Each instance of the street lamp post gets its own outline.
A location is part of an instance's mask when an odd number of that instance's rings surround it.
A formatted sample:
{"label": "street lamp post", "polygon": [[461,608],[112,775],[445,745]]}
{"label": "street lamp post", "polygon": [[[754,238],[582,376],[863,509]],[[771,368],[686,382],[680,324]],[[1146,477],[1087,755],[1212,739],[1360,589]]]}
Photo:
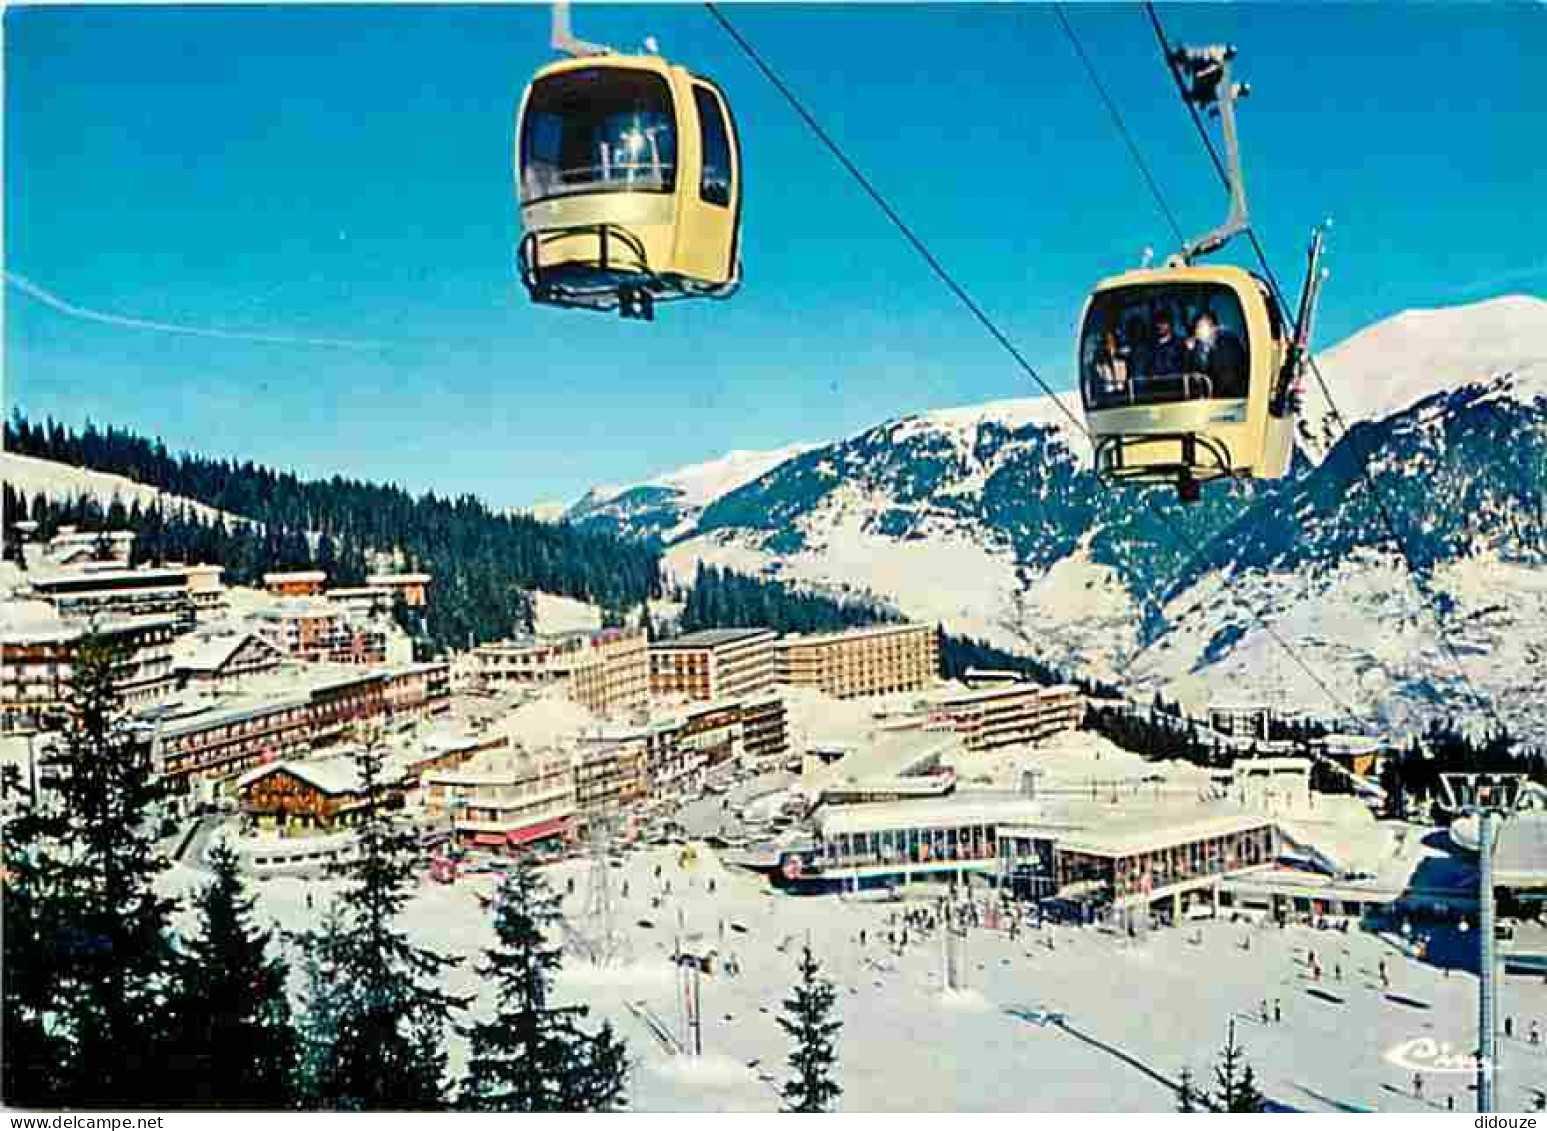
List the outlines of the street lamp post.
{"label": "street lamp post", "polygon": [[1477,1070],[1477,1112],[1492,1113],[1495,1054],[1496,980],[1493,872],[1494,826],[1498,816],[1492,811],[1484,808],[1479,817],[1479,925],[1481,964],[1479,990],[1479,1048]]}

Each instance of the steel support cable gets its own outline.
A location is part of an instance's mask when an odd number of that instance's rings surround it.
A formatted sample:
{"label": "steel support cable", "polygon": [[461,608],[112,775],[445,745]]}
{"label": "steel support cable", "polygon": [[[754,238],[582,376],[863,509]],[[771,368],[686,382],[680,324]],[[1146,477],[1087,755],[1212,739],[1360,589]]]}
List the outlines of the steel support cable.
{"label": "steel support cable", "polygon": [[[1095,439],[1083,420],[1073,413],[1024,355],[954,277],[836,141],[830,135],[761,54],[711,0],[703,6],[789,105],[810,131],[831,154],[965,308],[1053,402],[1094,447]],[[1359,717],[1258,612],[1247,608],[1267,634],[1304,671],[1328,699],[1351,721]],[[1170,519],[1163,520],[1178,550],[1196,556],[1197,548],[1189,550],[1186,537],[1177,530]]]}

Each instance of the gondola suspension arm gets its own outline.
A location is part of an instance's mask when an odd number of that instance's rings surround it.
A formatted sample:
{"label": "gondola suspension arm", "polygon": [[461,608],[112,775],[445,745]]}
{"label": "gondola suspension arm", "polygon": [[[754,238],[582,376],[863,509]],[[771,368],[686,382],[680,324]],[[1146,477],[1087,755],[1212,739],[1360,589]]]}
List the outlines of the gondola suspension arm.
{"label": "gondola suspension arm", "polygon": [[1229,213],[1223,224],[1200,237],[1184,244],[1179,254],[1170,259],[1173,266],[1188,266],[1194,259],[1218,250],[1249,227],[1248,208],[1235,114],[1236,101],[1249,95],[1249,86],[1234,82],[1230,65],[1237,51],[1233,46],[1215,45],[1201,48],[1178,47],[1170,56],[1169,61],[1184,99],[1219,116],[1226,153],[1226,171],[1230,193]]}
{"label": "gondola suspension arm", "polygon": [[609,46],[591,43],[574,36],[571,29],[570,14],[570,5],[568,0],[553,0],[551,7],[551,28],[550,45],[554,50],[578,58],[611,54],[615,51]]}

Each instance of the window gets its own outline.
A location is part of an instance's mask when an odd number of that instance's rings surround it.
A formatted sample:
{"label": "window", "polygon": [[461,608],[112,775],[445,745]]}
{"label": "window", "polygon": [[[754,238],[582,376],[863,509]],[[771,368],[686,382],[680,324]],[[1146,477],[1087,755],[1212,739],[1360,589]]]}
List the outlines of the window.
{"label": "window", "polygon": [[1108,408],[1128,404],[1160,404],[1200,399],[1242,399],[1248,395],[1249,347],[1244,316],[1234,290],[1222,284],[1150,284],[1118,288],[1097,295],[1088,311],[1080,342],[1081,388],[1087,408]]}
{"label": "window", "polygon": [[732,184],[732,163],[730,143],[724,115],[719,100],[714,93],[704,86],[695,85],[693,91],[700,126],[703,160],[700,195],[705,202],[727,207],[731,204]]}
{"label": "window", "polygon": [[671,192],[675,188],[676,139],[671,92],[663,78],[650,72],[615,68],[591,68],[554,75],[534,85],[521,127],[521,198],[524,205],[555,196],[614,191]]}

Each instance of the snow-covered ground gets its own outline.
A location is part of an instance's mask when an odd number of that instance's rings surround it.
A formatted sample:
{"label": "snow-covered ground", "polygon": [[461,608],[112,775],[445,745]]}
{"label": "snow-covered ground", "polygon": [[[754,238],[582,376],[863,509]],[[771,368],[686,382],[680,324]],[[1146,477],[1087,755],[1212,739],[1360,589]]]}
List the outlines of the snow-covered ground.
{"label": "snow-covered ground", "polygon": [[[898,958],[883,943],[894,904],[773,894],[759,877],[723,868],[706,849],[687,867],[673,849],[637,852],[610,875],[631,952],[625,965],[600,970],[569,960],[560,979],[560,995],[614,1021],[637,1059],[630,1101],[635,1110],[756,1111],[777,1108],[773,1079],[783,1078],[787,1043],[775,1020],[794,977],[798,948],[808,940],[839,988],[841,1077],[845,1110],[1106,1110],[1165,1111],[1174,1103],[1167,1085],[1186,1066],[1203,1079],[1232,1017],[1265,1091],[1274,1101],[1300,1110],[1426,1110],[1410,1093],[1413,1070],[1386,1059],[1403,1043],[1427,1037],[1460,1052],[1472,1047],[1477,985],[1473,974],[1411,960],[1379,936],[1204,922],[1195,944],[1191,927],[1142,934],[1137,942],[1092,928],[1048,927],[1011,940],[1004,931],[972,930],[967,946],[968,993],[942,994],[939,942],[916,942]],[[404,914],[412,935],[447,952],[473,955],[493,937],[474,892],[492,892],[494,880],[483,875],[443,887],[426,882]],[[643,1018],[652,1016],[671,1034],[682,1030],[670,953],[679,932],[696,945],[736,956],[741,973],[703,979],[704,1059],[694,1064],[671,1054]],[[290,930],[313,922],[336,889],[331,882],[278,877],[262,882],[260,911]],[[1501,1041],[1500,1110],[1522,1110],[1547,1068],[1547,1053],[1517,1039]],[[1504,985],[1500,1015],[1513,1017],[1517,1038],[1547,1012],[1547,985],[1511,976]],[[1431,1102],[1453,1095],[1461,1112],[1471,1107],[1465,1074],[1426,1073],[1423,1094]],[[575,880],[565,910],[578,915],[586,893],[586,865],[575,861],[548,869],[557,891]],[[466,964],[447,980],[467,993],[482,987]],[[1263,1000],[1282,1003],[1283,1022],[1263,1025],[1258,1015]],[[1320,955],[1324,982],[1308,980],[1306,948]],[[1025,1019],[1041,1011],[1062,1013],[1066,1027]],[[183,891],[197,878],[182,868],[169,881]],[[1389,993],[1377,981],[1382,959],[1392,979]]]}
{"label": "snow-covered ground", "polygon": [[[850,1111],[1167,1111],[1182,1068],[1206,1080],[1231,1018],[1264,1091],[1275,1103],[1294,1109],[1412,1111],[1472,1108],[1467,1074],[1425,1070],[1422,1101],[1411,1093],[1420,1040],[1462,1055],[1473,1046],[1476,1007],[1475,932],[1435,929],[1425,961],[1415,960],[1387,936],[1206,921],[1127,937],[1094,927],[1031,927],[1012,940],[1004,929],[974,928],[966,941],[966,988],[945,993],[941,941],[913,935],[900,955],[884,942],[900,904],[838,896],[787,896],[756,874],[724,866],[713,851],[699,844],[691,861],[676,847],[631,850],[608,874],[627,953],[603,969],[569,958],[559,980],[559,995],[613,1021],[636,1058],[630,1105],[639,1111],[767,1111],[776,1109],[788,1045],[776,1019],[792,984],[799,948],[808,941],[839,989],[841,1107]],[[1194,766],[1148,762],[1086,732],[1070,732],[1038,746],[963,756],[958,770],[1007,785],[1029,764],[1044,770],[1038,787],[1051,793],[1097,776],[1112,781],[1163,775],[1165,790],[1207,780]],[[1465,871],[1426,829],[1377,823],[1351,799],[1318,797],[1288,818],[1386,879],[1410,878],[1421,864]],[[404,915],[416,940],[470,960],[446,977],[451,988],[489,998],[472,967],[493,933],[477,896],[493,893],[495,877],[477,874],[445,887],[425,880]],[[1499,1110],[1525,1109],[1547,1070],[1547,1051],[1524,1040],[1532,1022],[1547,1019],[1547,984],[1509,976],[1502,987],[1500,1016],[1513,1018],[1514,1039],[1501,1039]],[[740,973],[728,977],[720,964],[702,981],[703,1058],[681,1058],[672,1047],[685,1033],[671,956],[681,936],[689,950],[734,958]],[[260,913],[290,931],[315,921],[338,889],[332,881],[275,876],[259,883]],[[573,859],[545,870],[567,913],[582,925],[590,872],[588,861]],[[200,877],[183,865],[166,878],[171,891],[186,892]],[[942,888],[906,888],[909,906],[933,901]],[[869,723],[858,711],[830,728],[859,734]],[[823,705],[815,700],[791,708],[809,726]],[[1263,1004],[1282,1010],[1282,1022],[1262,1022]],[[1310,976],[1308,952],[1315,952],[1323,972],[1319,983]],[[453,1042],[453,1071],[460,1069],[467,1051]]]}
{"label": "snow-covered ground", "polygon": [[533,591],[535,630],[539,633],[557,633],[579,630],[592,630],[600,628],[602,623],[602,611],[599,606],[573,598],[537,591]]}

